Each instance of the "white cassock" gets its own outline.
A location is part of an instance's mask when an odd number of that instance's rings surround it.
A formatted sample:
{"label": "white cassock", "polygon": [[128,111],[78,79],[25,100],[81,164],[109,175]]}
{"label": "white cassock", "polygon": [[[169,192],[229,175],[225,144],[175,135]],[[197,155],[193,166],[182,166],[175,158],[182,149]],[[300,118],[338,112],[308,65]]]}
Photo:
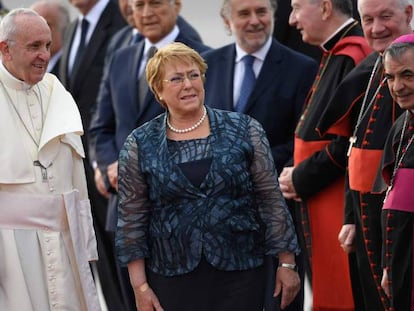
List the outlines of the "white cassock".
{"label": "white cassock", "polygon": [[0,259],[0,310],[15,311],[79,310],[100,311],[98,299],[90,268],[89,261],[98,259],[94,232],[83,164],[84,152],[80,136],[83,132],[79,111],[72,97],[64,88],[55,76],[47,73],[42,81],[32,87],[13,77],[0,62]]}

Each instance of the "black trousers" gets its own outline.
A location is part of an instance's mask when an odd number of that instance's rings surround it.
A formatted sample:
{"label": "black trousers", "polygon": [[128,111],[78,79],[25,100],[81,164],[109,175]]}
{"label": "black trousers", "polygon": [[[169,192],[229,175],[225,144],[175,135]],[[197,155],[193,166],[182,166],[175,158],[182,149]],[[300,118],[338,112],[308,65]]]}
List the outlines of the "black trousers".
{"label": "black trousers", "polygon": [[147,280],[159,299],[161,304],[165,311],[227,311],[231,310],[244,311],[262,311],[264,298],[264,269],[262,266],[254,269],[239,271],[222,271],[217,269],[212,266],[203,258],[198,267],[193,271],[184,275],[169,277],[164,277],[147,270]]}

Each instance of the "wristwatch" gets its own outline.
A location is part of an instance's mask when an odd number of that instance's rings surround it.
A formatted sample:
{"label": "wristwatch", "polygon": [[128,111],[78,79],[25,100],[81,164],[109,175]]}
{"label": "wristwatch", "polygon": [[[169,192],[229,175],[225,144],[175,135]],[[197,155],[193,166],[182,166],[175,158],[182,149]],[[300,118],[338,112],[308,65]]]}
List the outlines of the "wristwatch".
{"label": "wristwatch", "polygon": [[298,271],[298,268],[296,264],[283,263],[279,263],[279,267],[286,268],[292,270],[296,272]]}

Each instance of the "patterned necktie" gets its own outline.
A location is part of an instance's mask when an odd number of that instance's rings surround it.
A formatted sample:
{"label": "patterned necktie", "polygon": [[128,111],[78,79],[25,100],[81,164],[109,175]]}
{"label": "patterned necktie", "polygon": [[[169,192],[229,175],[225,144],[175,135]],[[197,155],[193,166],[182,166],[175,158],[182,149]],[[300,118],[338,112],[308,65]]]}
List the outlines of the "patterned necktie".
{"label": "patterned necktie", "polygon": [[238,101],[235,108],[237,112],[244,112],[250,95],[254,87],[256,80],[256,78],[253,69],[253,65],[255,58],[255,57],[251,55],[247,55],[243,57],[242,62],[243,60],[245,70],[244,75],[242,82]]}
{"label": "patterned necktie", "polygon": [[[139,77],[138,86],[139,104],[142,105],[143,105],[146,95],[148,91],[148,86],[146,78],[145,70],[146,64],[145,65],[144,69],[142,72],[141,76]],[[151,46],[147,53],[147,58],[146,63],[149,63],[148,62],[157,51],[157,49],[155,46]]]}
{"label": "patterned necktie", "polygon": [[81,26],[81,36],[80,41],[75,58],[71,73],[72,77],[77,70],[83,58],[85,50],[86,44],[86,37],[88,30],[89,26],[89,22],[84,18],[82,21]]}

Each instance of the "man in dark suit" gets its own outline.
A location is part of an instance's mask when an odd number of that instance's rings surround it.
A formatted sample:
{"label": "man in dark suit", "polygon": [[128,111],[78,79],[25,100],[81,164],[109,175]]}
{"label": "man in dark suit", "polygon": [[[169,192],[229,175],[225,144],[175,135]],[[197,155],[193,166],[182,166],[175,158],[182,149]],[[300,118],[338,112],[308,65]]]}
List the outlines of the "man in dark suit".
{"label": "man in dark suit", "polygon": [[[261,123],[267,134],[277,169],[280,172],[284,166],[292,161],[294,132],[304,101],[313,81],[317,68],[316,62],[308,57],[283,46],[272,38],[273,18],[275,3],[268,0],[255,1],[250,3],[239,0],[226,0],[223,5],[221,15],[228,30],[235,35],[236,43],[202,54],[208,64],[205,87],[206,93],[206,104],[212,107],[228,110],[238,110],[239,97],[246,96],[242,94],[243,74],[246,70],[243,64],[243,58],[247,53],[255,57],[253,65],[256,81],[245,106],[241,111],[255,118]],[[274,290],[274,276],[277,263],[272,264],[269,257],[267,268],[271,277],[266,295],[266,310],[278,310],[277,301],[271,298]],[[303,309],[303,289],[289,310],[296,310]],[[297,258],[297,262],[300,267],[301,258]]]}
{"label": "man in dark suit", "polygon": [[[84,146],[86,153],[85,168],[94,221],[95,231],[97,236],[99,260],[97,264],[98,273],[105,299],[109,310],[125,310],[121,294],[119,282],[117,275],[117,265],[114,248],[110,236],[105,230],[107,207],[107,200],[96,190],[94,179],[94,171],[91,164],[95,156],[89,153],[88,142],[88,130],[91,117],[91,112],[94,108],[102,74],[106,50],[110,39],[116,31],[124,27],[126,23],[116,4],[108,0],[70,0],[71,4],[79,10],[80,14],[76,20],[69,25],[65,34],[63,52],[60,67],[60,77],[62,82],[75,99],[80,111],[85,132],[83,139]],[[88,25],[82,33],[81,24]],[[83,49],[78,49],[80,43],[84,43]]]}
{"label": "man in dark suit", "polygon": [[54,74],[59,78],[59,73],[60,59],[63,52],[62,48],[63,42],[63,37],[68,26],[70,22],[70,15],[69,10],[66,4],[59,2],[55,0],[38,0],[32,4],[31,8],[44,18],[48,24],[51,30],[52,38],[52,43],[50,51],[51,57],[48,66],[47,71]]}
{"label": "man in dark suit", "polygon": [[[108,64],[107,73],[103,78],[99,92],[97,109],[94,114],[90,129],[90,134],[94,144],[97,162],[100,169],[106,175],[113,192],[117,192],[117,174],[118,154],[127,136],[133,129],[161,113],[163,109],[145,84],[140,90],[139,83],[140,78],[145,78],[144,68],[148,57],[148,52],[152,46],[159,48],[171,42],[176,41],[182,42],[200,52],[208,50],[210,48],[188,38],[177,25],[177,18],[182,3],[178,0],[173,1],[165,0],[155,3],[151,1],[141,1],[133,0],[132,5],[135,23],[139,33],[145,37],[137,44],[116,51],[112,56]],[[113,222],[112,227],[116,226],[116,217]]]}

